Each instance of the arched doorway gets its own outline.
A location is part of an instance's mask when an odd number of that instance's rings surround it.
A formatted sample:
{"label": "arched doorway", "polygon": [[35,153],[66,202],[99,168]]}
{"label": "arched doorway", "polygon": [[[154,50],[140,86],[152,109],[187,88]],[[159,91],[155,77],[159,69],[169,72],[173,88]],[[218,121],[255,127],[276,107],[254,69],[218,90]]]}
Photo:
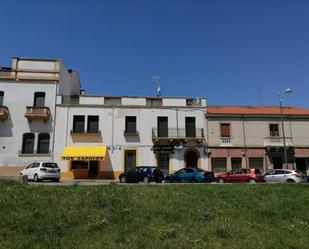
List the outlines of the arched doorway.
{"label": "arched doorway", "polygon": [[186,167],[198,167],[199,153],[197,151],[190,149],[187,152],[186,150],[185,157],[185,163]]}

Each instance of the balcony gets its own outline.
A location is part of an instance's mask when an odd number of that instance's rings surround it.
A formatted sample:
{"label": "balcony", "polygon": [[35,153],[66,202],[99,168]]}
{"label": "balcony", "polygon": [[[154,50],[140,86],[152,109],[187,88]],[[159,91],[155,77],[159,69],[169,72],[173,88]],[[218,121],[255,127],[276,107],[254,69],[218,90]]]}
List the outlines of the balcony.
{"label": "balcony", "polygon": [[158,130],[157,128],[153,128],[152,131],[152,139],[157,142],[161,140],[167,140],[171,141],[176,140],[185,140],[183,141],[191,140],[195,140],[199,142],[201,142],[205,139],[204,134],[204,130],[202,129],[197,129],[189,130],[183,129],[171,128],[164,130]]}
{"label": "balcony", "polygon": [[101,135],[101,131],[99,130],[71,130],[70,134],[73,136],[99,136]]}
{"label": "balcony", "polygon": [[33,107],[25,107],[27,108],[25,116],[28,120],[30,122],[32,122],[34,120],[41,120],[45,122],[47,122],[49,118],[50,114],[50,111],[48,107],[35,107],[31,106]]}
{"label": "balcony", "polygon": [[7,107],[5,106],[0,106],[0,122],[1,122],[7,119],[8,118],[8,114],[9,112]]}
{"label": "balcony", "polygon": [[[264,138],[264,147],[283,147],[284,145],[283,137],[278,137],[274,136],[272,137],[268,137]],[[288,148],[289,147],[293,146],[292,139],[291,137],[285,137],[285,144]]]}
{"label": "balcony", "polygon": [[231,137],[221,137],[220,140],[221,138],[221,142],[220,146],[233,146],[233,138]]}

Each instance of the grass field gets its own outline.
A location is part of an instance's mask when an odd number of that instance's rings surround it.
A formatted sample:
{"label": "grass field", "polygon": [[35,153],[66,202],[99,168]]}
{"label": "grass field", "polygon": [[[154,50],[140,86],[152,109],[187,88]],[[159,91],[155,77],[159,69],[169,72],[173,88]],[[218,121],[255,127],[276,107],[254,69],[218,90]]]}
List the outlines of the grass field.
{"label": "grass field", "polygon": [[24,185],[18,183],[6,181],[0,181],[0,248],[67,248],[197,248],[296,248],[309,248],[309,184],[243,185],[145,185],[72,186],[46,186]]}

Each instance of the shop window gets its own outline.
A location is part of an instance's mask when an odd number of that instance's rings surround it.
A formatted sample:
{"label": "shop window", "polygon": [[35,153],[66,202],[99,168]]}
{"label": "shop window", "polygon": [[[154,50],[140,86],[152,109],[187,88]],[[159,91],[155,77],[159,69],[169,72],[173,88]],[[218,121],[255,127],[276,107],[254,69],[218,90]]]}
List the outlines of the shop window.
{"label": "shop window", "polygon": [[125,134],[135,134],[137,133],[136,126],[136,116],[126,116],[125,119]]}
{"label": "shop window", "polygon": [[84,161],[72,161],[71,164],[71,169],[74,170],[84,169],[88,169],[88,162]]}
{"label": "shop window", "polygon": [[278,137],[279,135],[279,125],[277,124],[269,124],[270,136],[273,137]]}
{"label": "shop window", "polygon": [[242,159],[241,157],[239,158],[231,158],[232,169],[234,169],[241,168],[242,166]]}
{"label": "shop window", "polygon": [[157,167],[161,169],[164,173],[169,173],[169,167],[170,155],[167,153],[160,153],[162,154],[157,154]]}
{"label": "shop window", "polygon": [[227,170],[227,159],[225,158],[212,158],[211,161],[212,167],[212,171],[215,173],[219,173],[226,172]]}
{"label": "shop window", "polygon": [[249,160],[249,166],[250,168],[254,168],[259,169],[263,171],[263,157],[259,158],[260,157],[250,157]]}
{"label": "shop window", "polygon": [[44,107],[45,105],[45,92],[35,92],[34,95],[34,107]]}
{"label": "shop window", "polygon": [[4,92],[2,91],[0,91],[0,106],[3,106],[4,100]]}
{"label": "shop window", "polygon": [[37,153],[42,154],[48,154],[49,152],[50,135],[51,134],[45,133],[41,133],[40,135],[39,133],[38,140],[38,146]]}
{"label": "shop window", "polygon": [[220,125],[221,137],[231,137],[230,126],[230,124],[228,123],[221,123]]}
{"label": "shop window", "polygon": [[126,150],[125,153],[125,172],[127,172],[131,169],[135,167],[136,167],[136,151],[134,150]]}
{"label": "shop window", "polygon": [[35,135],[32,133],[26,133],[24,134],[23,135],[22,150],[22,154],[33,154],[34,152],[34,143]]}
{"label": "shop window", "polygon": [[87,131],[89,133],[97,133],[99,130],[99,116],[88,116]]}
{"label": "shop window", "polygon": [[79,132],[83,133],[84,132],[85,120],[85,116],[78,115],[74,115],[73,118],[73,132]]}

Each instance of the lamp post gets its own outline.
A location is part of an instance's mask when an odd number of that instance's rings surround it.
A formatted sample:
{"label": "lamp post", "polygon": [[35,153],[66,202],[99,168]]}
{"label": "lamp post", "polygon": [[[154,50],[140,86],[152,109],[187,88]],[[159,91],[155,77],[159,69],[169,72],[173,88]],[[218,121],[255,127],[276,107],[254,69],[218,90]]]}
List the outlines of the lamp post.
{"label": "lamp post", "polygon": [[285,137],[284,124],[283,116],[282,99],[282,94],[287,94],[292,93],[292,89],[291,88],[287,88],[287,89],[282,92],[284,93],[280,92],[279,93],[279,100],[280,114],[281,118],[282,132],[283,139],[284,155],[284,165],[287,169],[287,153]]}

